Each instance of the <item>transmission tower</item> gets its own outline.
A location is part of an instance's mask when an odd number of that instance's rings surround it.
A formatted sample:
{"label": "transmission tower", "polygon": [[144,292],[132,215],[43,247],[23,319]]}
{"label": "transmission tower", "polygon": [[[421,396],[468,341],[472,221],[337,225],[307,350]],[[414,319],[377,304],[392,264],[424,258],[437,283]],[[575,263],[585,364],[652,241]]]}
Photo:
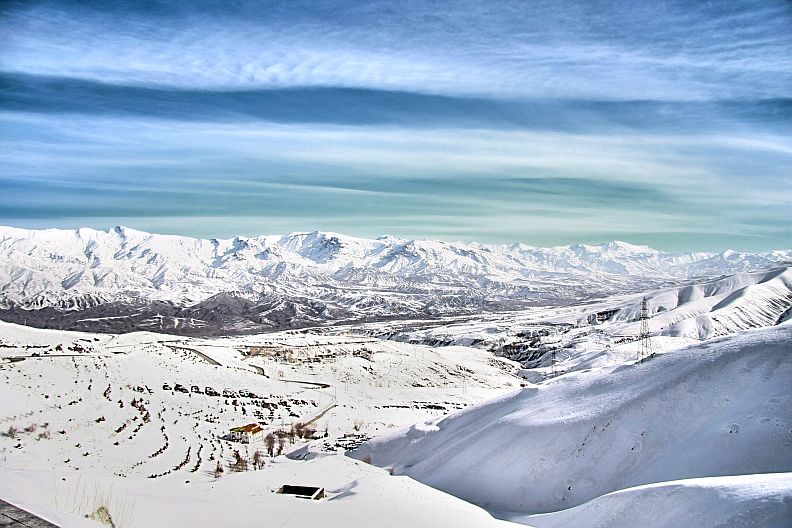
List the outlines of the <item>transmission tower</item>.
{"label": "transmission tower", "polygon": [[645,359],[653,357],[654,353],[652,345],[648,322],[650,318],[646,297],[644,297],[641,304],[640,321],[639,344],[638,359],[640,363]]}

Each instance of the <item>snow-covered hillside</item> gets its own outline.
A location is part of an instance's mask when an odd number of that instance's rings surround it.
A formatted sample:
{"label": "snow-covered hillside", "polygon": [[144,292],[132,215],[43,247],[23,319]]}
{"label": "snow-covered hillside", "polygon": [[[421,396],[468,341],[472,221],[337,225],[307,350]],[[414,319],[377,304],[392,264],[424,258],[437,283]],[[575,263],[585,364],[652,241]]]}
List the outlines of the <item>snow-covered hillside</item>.
{"label": "snow-covered hillside", "polygon": [[[406,478],[393,478],[377,468],[343,456],[344,450],[374,434],[440,415],[509,392],[520,385],[516,365],[476,349],[421,347],[372,339],[314,336],[288,332],[231,338],[195,339],[143,332],[120,335],[94,334],[38,329],[0,322],[0,496],[66,527],[99,527],[103,525],[83,517],[96,511],[98,500],[108,507],[119,528],[171,526],[214,527],[248,523],[259,518],[262,526],[289,526],[438,526],[447,521],[463,527],[506,526],[475,506]],[[228,465],[238,450],[251,462],[257,451],[267,451],[265,439],[249,444],[228,441],[229,428],[256,422],[268,433],[288,432],[294,424],[311,422],[316,432],[312,441],[284,437],[283,455],[266,458],[263,468],[235,471]],[[320,485],[326,489],[328,501],[308,501],[272,493],[284,484]],[[253,345],[273,352],[244,354]],[[220,477],[213,475],[218,463],[226,469]],[[297,350],[288,360],[281,352]]]}
{"label": "snow-covered hillside", "polygon": [[[573,306],[536,308],[516,314],[490,314],[474,320],[414,321],[417,336],[456,339],[455,347],[391,341],[372,335],[393,327],[387,322],[225,337],[197,338],[142,332],[114,335],[40,329],[0,322],[0,496],[66,527],[97,527],[86,517],[105,504],[117,518],[119,527],[172,525],[219,526],[264,515],[265,523],[280,526],[510,526],[509,521],[544,528],[699,526],[705,528],[747,525],[768,528],[783,526],[792,508],[792,324],[783,315],[770,327],[744,331],[729,325],[730,336],[704,340],[663,334],[659,325],[652,340],[658,355],[636,365],[636,342],[621,335],[643,295],[626,295]],[[698,283],[696,292],[679,296],[682,287],[646,292],[655,321],[703,301],[713,317],[733,303],[761,327],[764,316],[784,309],[772,303],[761,309],[768,287],[778,299],[788,272],[773,271]],[[228,441],[229,428],[252,422],[283,439],[285,456],[266,456],[263,470],[235,468],[235,450],[249,461],[267,446],[264,438],[247,445]],[[543,352],[530,369],[476,347],[500,341]],[[322,485],[330,497],[316,503],[272,493],[284,484]],[[313,424],[312,439],[288,441],[288,432],[299,423]],[[547,350],[557,351],[559,376],[548,377]],[[226,472],[214,476],[218,461]]]}
{"label": "snow-covered hillside", "polygon": [[[767,519],[788,519],[792,506],[792,384],[792,325],[785,323],[775,327],[748,331],[660,354],[641,364],[622,363],[567,374],[441,419],[410,427],[367,443],[353,455],[359,458],[369,457],[377,465],[391,467],[396,474],[404,474],[482,506],[500,516],[538,526],[668,526],[666,517],[655,517],[667,510],[678,525],[723,526],[742,520],[774,527]],[[680,499],[692,507],[686,512],[676,507]],[[725,480],[691,480],[701,477],[721,477]],[[535,515],[578,507],[555,515]],[[747,477],[724,478],[729,475],[755,475]],[[764,473],[787,473],[782,478]],[[752,507],[756,516],[746,518]]]}
{"label": "snow-covered hillside", "polygon": [[792,473],[779,473],[697,478],[638,486],[610,493],[574,508],[551,514],[520,516],[511,516],[512,520],[540,528],[633,528],[639,525],[643,527],[680,527],[693,526],[697,528],[754,527],[776,528],[789,526],[792,518]]}
{"label": "snow-covered hillside", "polygon": [[41,326],[121,332],[133,329],[163,330],[180,333],[250,332],[256,330],[375,319],[431,317],[495,311],[559,303],[657,286],[685,283],[693,279],[762,269],[792,260],[792,250],[759,254],[725,253],[666,253],[621,242],[549,248],[406,240],[390,237],[369,240],[322,232],[223,240],[206,240],[151,234],[118,226],[106,232],[89,229],[36,231],[2,227],[0,233],[0,317]]}
{"label": "snow-covered hillside", "polygon": [[[792,305],[792,268],[785,267],[762,273],[740,273],[721,279],[658,292],[647,297],[652,318],[650,330],[653,334],[700,339],[719,336],[754,327],[775,325],[789,318]],[[621,308],[611,319],[614,323],[627,322],[623,325],[614,325],[614,332],[630,335],[637,332],[637,320],[639,313],[639,303],[633,303]]]}
{"label": "snow-covered hillside", "polygon": [[766,271],[734,274],[722,278],[634,294],[610,296],[584,303],[560,307],[537,307],[511,312],[464,316],[434,320],[388,321],[357,325],[353,330],[359,334],[380,337],[416,344],[436,346],[474,346],[520,362],[532,372],[524,371],[526,378],[535,381],[547,375],[553,353],[561,371],[590,368],[634,358],[637,353],[642,299],[646,298],[649,318],[648,325],[654,347],[658,350],[677,348],[697,341],[731,334],[747,329],[774,326],[790,319],[792,315],[792,268],[782,267]]}

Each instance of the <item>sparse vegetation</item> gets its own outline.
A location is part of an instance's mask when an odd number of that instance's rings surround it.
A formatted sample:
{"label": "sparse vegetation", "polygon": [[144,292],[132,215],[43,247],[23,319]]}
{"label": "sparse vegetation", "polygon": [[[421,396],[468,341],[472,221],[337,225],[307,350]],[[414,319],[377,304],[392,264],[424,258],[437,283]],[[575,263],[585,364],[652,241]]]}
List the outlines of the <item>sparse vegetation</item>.
{"label": "sparse vegetation", "polygon": [[[113,496],[112,487],[106,490],[100,489],[99,484],[95,485],[93,494],[78,480],[76,487],[70,488],[66,498],[67,503],[73,512],[82,514],[85,518],[93,520],[112,528],[130,528],[132,524],[132,518],[134,510],[134,503],[130,503],[125,499],[118,500]],[[83,513],[87,511],[91,513]]]}
{"label": "sparse vegetation", "polygon": [[19,429],[16,427],[12,425],[4,432],[3,431],[2,436],[14,439],[16,439],[18,434],[19,434]]}
{"label": "sparse vegetation", "polygon": [[276,442],[276,437],[271,432],[264,438],[265,445],[267,449],[267,454],[271,457],[275,457],[274,450]]}
{"label": "sparse vegetation", "polygon": [[229,466],[233,471],[240,472],[247,471],[249,463],[247,458],[242,455],[238,450],[234,450],[233,455],[234,459]]}
{"label": "sparse vegetation", "polygon": [[97,508],[92,514],[86,516],[86,517],[111,527],[112,528],[116,528],[116,524],[115,524],[111,515],[107,507],[103,505]]}
{"label": "sparse vegetation", "polygon": [[263,469],[265,462],[265,457],[264,452],[259,449],[257,449],[254,454],[253,459],[253,465],[256,470]]}

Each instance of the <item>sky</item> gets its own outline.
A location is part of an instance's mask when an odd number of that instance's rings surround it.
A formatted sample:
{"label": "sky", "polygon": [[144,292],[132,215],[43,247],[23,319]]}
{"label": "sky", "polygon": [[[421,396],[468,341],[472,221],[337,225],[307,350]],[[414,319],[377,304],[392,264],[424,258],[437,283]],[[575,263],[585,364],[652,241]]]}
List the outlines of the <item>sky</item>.
{"label": "sky", "polygon": [[213,238],[321,230],[367,237],[383,235],[545,246],[623,240],[671,251],[763,250],[792,248],[792,4],[786,1],[613,1],[581,0],[470,2],[231,1],[1,2],[0,7],[0,224],[31,228],[128,227],[154,232]]}

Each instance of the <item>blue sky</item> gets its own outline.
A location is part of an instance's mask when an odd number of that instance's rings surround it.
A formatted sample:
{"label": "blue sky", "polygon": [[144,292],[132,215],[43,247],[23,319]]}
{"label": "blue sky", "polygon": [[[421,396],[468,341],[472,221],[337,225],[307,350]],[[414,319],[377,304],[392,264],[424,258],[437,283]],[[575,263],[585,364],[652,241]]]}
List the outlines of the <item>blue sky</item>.
{"label": "blue sky", "polygon": [[260,2],[3,2],[0,15],[0,91],[0,223],[24,227],[109,227],[119,224],[151,231],[215,237],[321,229],[363,236],[381,235],[550,245],[620,239],[671,250],[767,249],[792,247],[792,6],[784,1],[672,2],[556,1],[532,2]]}

